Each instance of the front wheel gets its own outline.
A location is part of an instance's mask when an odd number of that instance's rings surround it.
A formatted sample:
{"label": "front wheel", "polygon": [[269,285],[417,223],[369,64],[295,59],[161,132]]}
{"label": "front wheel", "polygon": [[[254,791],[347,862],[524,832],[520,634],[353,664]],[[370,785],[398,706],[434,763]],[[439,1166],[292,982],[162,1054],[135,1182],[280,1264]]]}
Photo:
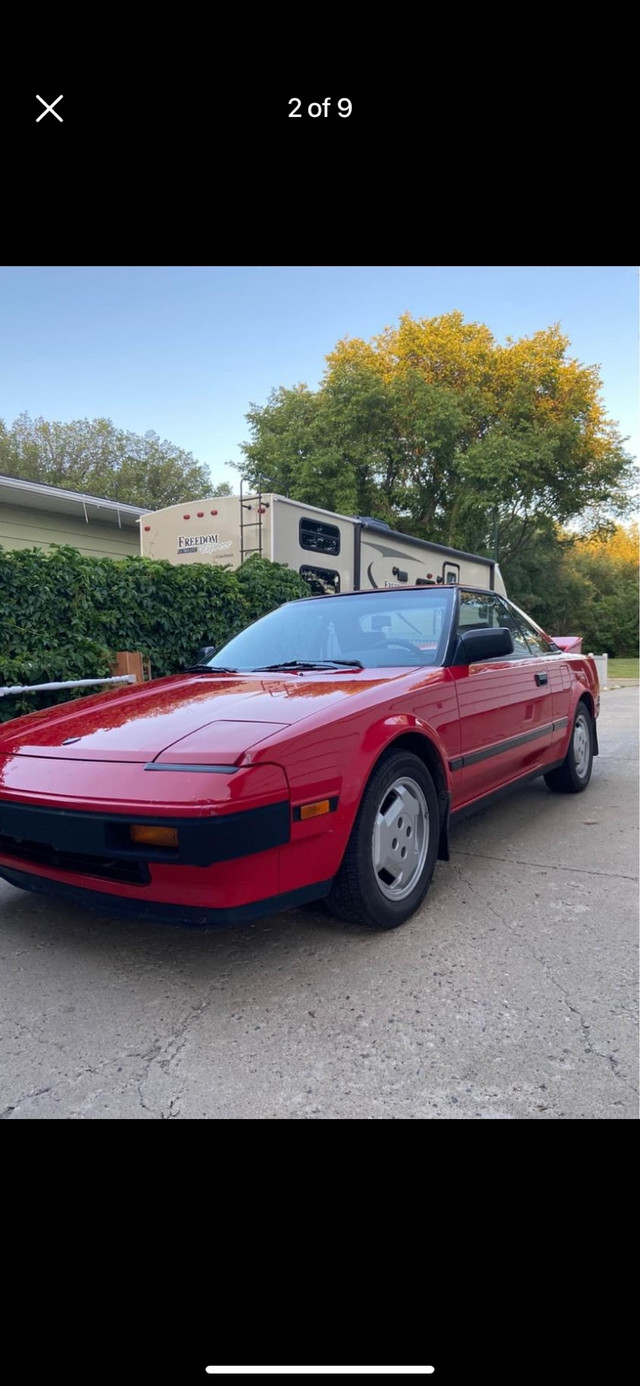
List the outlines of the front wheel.
{"label": "front wheel", "polygon": [[438,799],[431,775],[420,758],[409,752],[389,751],[375,769],[364,793],[343,861],[326,902],[331,912],[343,919],[361,923],[372,929],[390,930],[404,923],[415,911],[426,895],[434,870],[440,830]]}
{"label": "front wheel", "polygon": [[579,702],[575,716],[568,750],[563,764],[543,776],[550,790],[561,793],[580,793],[588,786],[591,777],[594,752],[594,726],[592,717],[584,702]]}

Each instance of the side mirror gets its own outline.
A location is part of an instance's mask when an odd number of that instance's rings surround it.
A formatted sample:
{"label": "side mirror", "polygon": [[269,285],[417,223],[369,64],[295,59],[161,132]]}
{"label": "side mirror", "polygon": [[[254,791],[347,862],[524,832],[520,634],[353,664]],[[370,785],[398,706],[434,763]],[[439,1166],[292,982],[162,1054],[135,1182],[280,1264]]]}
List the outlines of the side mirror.
{"label": "side mirror", "polygon": [[495,627],[486,629],[473,629],[459,633],[454,659],[454,664],[469,664],[495,658],[513,653],[514,648],[512,635],[507,627]]}
{"label": "side mirror", "polygon": [[207,663],[216,653],[216,646],[208,645],[199,648],[193,659],[187,661],[190,665]]}

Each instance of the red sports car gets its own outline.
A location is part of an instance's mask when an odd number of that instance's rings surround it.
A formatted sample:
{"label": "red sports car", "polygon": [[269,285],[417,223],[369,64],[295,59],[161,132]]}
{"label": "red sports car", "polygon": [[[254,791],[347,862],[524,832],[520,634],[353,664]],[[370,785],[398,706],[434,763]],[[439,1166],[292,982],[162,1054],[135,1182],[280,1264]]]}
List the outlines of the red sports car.
{"label": "red sports car", "polygon": [[449,820],[506,789],[543,774],[550,790],[575,793],[587,788],[597,747],[598,677],[592,658],[562,652],[523,612],[494,592],[456,585],[312,597],[280,607],[233,638],[205,664],[134,689],[114,690],[17,719],[0,728],[0,874],[12,884],[139,916],[199,924],[235,922],[324,897],[333,912],[377,929],[395,928],[411,916],[427,893],[437,858],[448,859]]}

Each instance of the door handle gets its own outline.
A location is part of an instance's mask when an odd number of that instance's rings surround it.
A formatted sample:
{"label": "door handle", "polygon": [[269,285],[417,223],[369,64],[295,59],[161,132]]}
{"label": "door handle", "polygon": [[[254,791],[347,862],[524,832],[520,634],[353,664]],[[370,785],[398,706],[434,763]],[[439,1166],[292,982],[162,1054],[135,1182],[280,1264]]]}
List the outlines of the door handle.
{"label": "door handle", "polygon": [[535,677],[535,681],[538,686],[542,686],[547,685],[548,681],[548,677],[547,673],[537,673],[533,676]]}

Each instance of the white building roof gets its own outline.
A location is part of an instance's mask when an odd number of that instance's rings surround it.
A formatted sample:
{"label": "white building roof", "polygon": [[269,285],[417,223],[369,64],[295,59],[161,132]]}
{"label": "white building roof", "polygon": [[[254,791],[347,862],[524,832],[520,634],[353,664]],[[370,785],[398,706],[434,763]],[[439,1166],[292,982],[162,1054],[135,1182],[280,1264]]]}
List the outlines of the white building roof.
{"label": "white building roof", "polygon": [[46,512],[79,516],[87,522],[97,520],[123,527],[132,527],[137,525],[140,517],[145,513],[145,508],[31,481],[0,475],[0,502]]}

